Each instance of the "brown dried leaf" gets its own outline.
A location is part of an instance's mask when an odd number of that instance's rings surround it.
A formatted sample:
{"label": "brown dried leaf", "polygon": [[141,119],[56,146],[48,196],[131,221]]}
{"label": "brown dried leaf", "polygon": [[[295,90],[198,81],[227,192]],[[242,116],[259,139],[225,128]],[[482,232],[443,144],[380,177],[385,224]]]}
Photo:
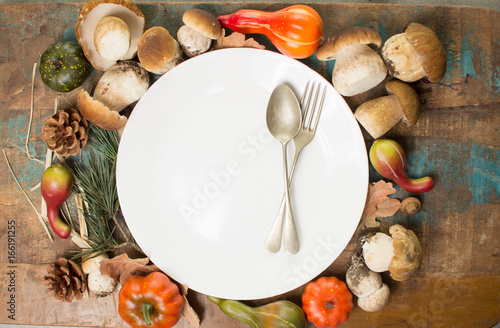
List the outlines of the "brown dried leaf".
{"label": "brown dried leaf", "polygon": [[393,194],[397,191],[393,187],[392,183],[381,180],[375,183],[369,184],[367,199],[362,216],[362,225],[367,228],[380,226],[380,222],[375,219],[379,218],[388,217],[393,215],[400,209],[400,200],[394,198],[390,198],[389,195]]}
{"label": "brown dried leaf", "polygon": [[101,274],[107,275],[118,281],[118,276],[120,284],[123,285],[129,276],[133,275],[140,275],[145,276],[153,272],[162,272],[156,265],[148,265],[149,261],[149,258],[130,259],[126,253],[124,253],[116,257],[110,259],[106,259],[102,260],[100,264],[100,268]]}
{"label": "brown dried leaf", "polygon": [[200,327],[200,320],[198,315],[188,302],[187,297],[188,290],[188,286],[183,284],[179,284],[180,286],[180,291],[185,301],[185,303],[184,307],[182,311],[182,318],[191,324],[193,327],[198,328]]}
{"label": "brown dried leaf", "polygon": [[213,46],[212,50],[227,48],[234,48],[245,47],[261,49],[265,49],[265,46],[261,45],[256,41],[253,38],[245,39],[247,37],[243,34],[238,32],[232,32],[229,36],[225,37],[225,29],[223,29],[221,34],[217,40],[215,45]]}

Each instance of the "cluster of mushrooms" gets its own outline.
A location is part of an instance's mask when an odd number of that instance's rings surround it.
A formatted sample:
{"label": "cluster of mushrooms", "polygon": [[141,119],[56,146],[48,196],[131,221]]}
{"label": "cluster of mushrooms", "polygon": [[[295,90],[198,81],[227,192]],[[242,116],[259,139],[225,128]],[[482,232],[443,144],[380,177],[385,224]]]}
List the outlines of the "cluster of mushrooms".
{"label": "cluster of mushrooms", "polygon": [[[383,44],[380,36],[375,30],[365,27],[353,27],[325,40],[317,50],[317,58],[322,61],[335,60],[332,76],[332,83],[339,93],[346,97],[351,97],[366,94],[378,86],[384,86],[387,94],[364,102],[355,109],[354,115],[358,121],[374,139],[380,138],[401,121],[410,126],[415,125],[420,116],[420,99],[410,84],[426,77],[432,83],[438,83],[444,76],[446,69],[446,56],[442,44],[434,32],[427,27],[418,23],[410,23],[404,32],[391,37]],[[390,227],[389,234],[380,232],[370,233],[363,238],[360,253],[353,256],[351,265],[346,274],[346,283],[353,294],[357,296],[358,306],[367,312],[375,312],[384,307],[389,300],[390,290],[387,284],[383,283],[381,273],[388,271],[394,281],[404,281],[417,271],[422,262],[422,251],[420,243],[414,232],[397,224]],[[416,210],[408,211],[404,214],[413,214]]]}
{"label": "cluster of mushrooms", "polygon": [[[222,34],[222,29],[216,17],[202,10],[192,9],[185,12],[183,16],[184,25],[178,30],[176,41],[163,26],[155,26],[146,30],[146,22],[143,12],[130,0],[88,0],[81,9],[75,28],[75,35],[86,57],[95,69],[104,72],[98,82],[92,94],[82,89],[77,96],[77,105],[82,115],[89,121],[104,129],[117,130],[123,128],[127,121],[127,117],[120,114],[121,111],[141,98],[150,86],[149,73],[162,75],[181,62],[184,54],[191,57],[201,54],[209,50],[213,41]],[[132,59],[137,56],[138,62]]]}
{"label": "cluster of mushrooms", "polygon": [[[371,136],[376,139],[385,134],[401,120],[409,126],[413,126],[417,122],[420,112],[420,102],[417,94],[408,83],[417,81],[425,77],[432,83],[438,83],[443,77],[446,70],[446,55],[439,39],[431,29],[418,23],[410,23],[403,33],[391,36],[382,46],[382,40],[378,32],[373,29],[365,27],[352,27],[332,37],[327,38],[317,50],[317,59],[324,61],[336,59],[332,75],[332,83],[341,95],[348,97],[355,96],[366,92],[374,88],[389,78],[396,78],[386,82],[385,85],[388,95],[365,102],[357,108],[354,115],[360,123]],[[381,48],[381,55],[376,51]]]}
{"label": "cluster of mushrooms", "polygon": [[404,281],[410,278],[420,267],[422,260],[422,247],[417,237],[414,232],[398,224],[389,227],[389,235],[382,232],[370,233],[362,238],[362,244],[361,255],[356,254],[352,257],[351,264],[346,274],[346,283],[353,294],[357,296],[357,303],[359,307],[368,312],[375,312],[380,310],[388,303],[390,295],[390,290],[388,285],[382,282],[381,272],[389,272],[392,279],[396,281]]}

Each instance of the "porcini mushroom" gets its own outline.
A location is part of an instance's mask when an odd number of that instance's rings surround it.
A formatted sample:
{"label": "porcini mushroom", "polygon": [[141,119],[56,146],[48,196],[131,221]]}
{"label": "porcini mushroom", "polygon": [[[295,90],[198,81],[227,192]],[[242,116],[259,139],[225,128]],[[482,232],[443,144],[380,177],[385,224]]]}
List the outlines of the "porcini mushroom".
{"label": "porcini mushroom", "polygon": [[357,304],[364,310],[368,312],[374,312],[383,308],[387,303],[389,301],[390,291],[388,286],[382,282],[382,278],[380,274],[369,269],[359,255],[354,255],[352,259],[352,263],[346,274],[346,283],[351,292],[358,297]]}
{"label": "porcini mushroom", "polygon": [[183,50],[188,57],[193,57],[203,53],[209,50],[213,40],[218,39],[222,32],[222,29],[220,24],[216,17],[203,10],[197,9],[191,9],[185,12],[182,19],[185,25],[181,26],[177,33],[177,38]]}
{"label": "porcini mushroom", "polygon": [[364,27],[352,27],[340,33],[333,37],[327,38],[324,42],[317,50],[316,54],[318,59],[324,61],[336,59],[332,74],[332,83],[339,93],[345,96],[353,96],[362,93],[371,89],[383,81],[387,74],[387,69],[381,57],[375,50],[379,48],[382,44],[381,36],[374,30]]}
{"label": "porcini mushroom", "polygon": [[[131,0],[90,0],[83,5],[80,11],[75,28],[75,36],[82,48],[86,57],[94,68],[102,71],[106,70],[115,64],[117,60],[125,60],[133,58],[136,55],[138,42],[146,27],[145,17],[138,7]],[[115,60],[108,52],[114,53],[115,49],[108,48],[116,43],[114,42],[104,49],[97,50],[94,38],[98,39],[103,37],[102,32],[109,33],[113,30],[107,28],[95,35],[96,29],[103,18],[110,16],[118,18],[127,25],[130,35],[130,40],[127,52]],[[111,59],[105,58],[101,53],[107,54]],[[121,25],[122,30],[124,25]]]}
{"label": "porcini mushroom", "polygon": [[354,115],[359,122],[370,134],[373,138],[377,139],[387,132],[402,119],[409,127],[415,125],[420,115],[420,102],[417,94],[411,86],[399,80],[392,80],[385,83],[385,87],[389,95],[370,100],[360,105],[356,110]]}
{"label": "porcini mushroom", "polygon": [[181,60],[182,52],[178,43],[164,27],[156,26],[147,30],[142,36],[139,42],[137,55],[142,66],[147,70],[155,74],[163,74],[173,68]]}
{"label": "porcini mushroom", "polygon": [[77,106],[81,114],[89,121],[104,129],[111,130],[115,130],[121,128],[126,124],[127,120],[125,116],[119,114],[123,109],[140,99],[145,93],[149,86],[149,76],[146,70],[141,67],[140,64],[134,61],[123,61],[116,64],[105,72],[98,81],[92,98],[83,88],[78,94],[77,99]]}
{"label": "porcini mushroom", "polygon": [[363,243],[362,250],[363,258],[368,268],[375,272],[381,272],[390,271],[391,277],[397,281],[403,281],[408,279],[413,273],[417,271],[421,264],[422,258],[422,251],[420,243],[413,231],[409,230],[398,224],[390,227],[389,231],[391,236],[378,232],[372,235]]}
{"label": "porcini mushroom", "polygon": [[84,273],[88,274],[87,279],[87,286],[89,290],[98,296],[105,296],[111,293],[115,290],[117,284],[116,280],[109,276],[101,274],[100,269],[100,262],[105,259],[108,259],[108,256],[104,253],[102,254],[92,253],[87,256],[84,259],[81,266]]}
{"label": "porcini mushroom", "polygon": [[445,73],[447,64],[445,52],[441,43],[434,31],[424,25],[416,23],[409,24],[404,33],[398,34],[391,37],[384,43],[381,53],[391,75],[405,82],[414,82],[426,76],[433,83],[439,82],[443,77]]}

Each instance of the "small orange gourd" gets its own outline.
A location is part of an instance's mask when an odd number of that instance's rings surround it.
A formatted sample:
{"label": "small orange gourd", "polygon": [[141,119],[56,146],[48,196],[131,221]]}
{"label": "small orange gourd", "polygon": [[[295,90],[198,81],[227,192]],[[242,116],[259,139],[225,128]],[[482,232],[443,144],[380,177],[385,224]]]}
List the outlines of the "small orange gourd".
{"label": "small orange gourd", "polygon": [[319,14],[312,8],[306,5],[295,5],[273,12],[268,12],[246,9],[240,10],[232,14],[228,15],[219,16],[218,19],[222,27],[226,27],[243,34],[262,34],[268,37],[275,47],[284,55],[294,58],[306,58],[312,55],[316,50],[323,39],[323,22]]}

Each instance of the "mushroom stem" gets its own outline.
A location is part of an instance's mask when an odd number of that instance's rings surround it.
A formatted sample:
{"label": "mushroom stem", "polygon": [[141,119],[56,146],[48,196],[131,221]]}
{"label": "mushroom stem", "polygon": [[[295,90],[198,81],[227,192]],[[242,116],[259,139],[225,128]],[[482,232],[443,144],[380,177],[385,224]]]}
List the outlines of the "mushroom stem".
{"label": "mushroom stem", "polygon": [[392,36],[387,40],[382,49],[382,55],[386,60],[387,66],[391,75],[406,82],[414,82],[426,76],[426,73],[423,67],[418,60],[415,52],[406,34],[402,33]]}
{"label": "mushroom stem", "polygon": [[353,44],[339,51],[336,55],[336,60],[332,75],[332,82],[336,89],[344,96],[354,96],[370,89],[377,85],[385,79],[387,72],[386,67],[381,57],[371,48],[365,44]]}

